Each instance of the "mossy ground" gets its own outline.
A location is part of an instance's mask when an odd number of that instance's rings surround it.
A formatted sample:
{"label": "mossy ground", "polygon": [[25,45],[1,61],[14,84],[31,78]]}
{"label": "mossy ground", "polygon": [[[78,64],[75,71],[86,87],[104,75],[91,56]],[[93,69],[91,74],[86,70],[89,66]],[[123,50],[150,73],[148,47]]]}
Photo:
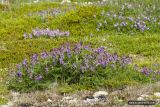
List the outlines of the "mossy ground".
{"label": "mossy ground", "polygon": [[[121,55],[125,54],[133,56],[133,60],[134,64],[138,64],[140,66],[145,66],[152,67],[156,63],[160,63],[160,33],[158,29],[153,27],[154,30],[142,34],[137,32],[135,35],[130,35],[128,32],[124,33],[118,33],[114,31],[102,30],[98,32],[96,31],[97,23],[102,18],[100,16],[96,18],[92,16],[100,14],[102,10],[114,10],[118,11],[119,6],[117,9],[114,5],[102,6],[96,6],[94,5],[84,6],[72,4],[66,4],[62,5],[58,3],[42,2],[42,3],[26,5],[21,6],[21,5],[16,6],[14,5],[10,7],[0,5],[0,11],[2,11],[0,14],[0,57],[0,66],[1,70],[0,75],[0,95],[5,95],[9,92],[5,86],[6,79],[11,75],[11,72],[7,72],[11,69],[13,69],[16,64],[20,62],[25,58],[29,58],[33,53],[37,53],[41,52],[45,50],[48,51],[54,47],[58,47],[61,44],[68,42],[74,42],[83,41],[86,43],[92,43],[95,47],[102,46],[106,46],[108,51],[112,52],[116,52]],[[40,28],[47,28],[53,29],[68,30],[71,34],[69,38],[58,38],[48,39],[44,38],[24,40],[22,36],[24,32],[31,32],[32,29],[37,27]],[[33,13],[42,10],[46,10],[50,8],[57,8],[66,12],[57,16],[48,16],[42,17],[35,15],[30,16],[29,13]],[[142,6],[141,9],[137,8],[133,11],[124,10],[129,14],[135,15],[135,12],[142,13],[140,12],[144,11]],[[8,101],[0,96],[0,105]],[[149,5],[155,1],[150,0],[145,0],[144,5],[148,3]],[[154,16],[158,16],[160,12],[159,12],[158,8],[152,15]],[[122,0],[122,4],[125,2]]]}

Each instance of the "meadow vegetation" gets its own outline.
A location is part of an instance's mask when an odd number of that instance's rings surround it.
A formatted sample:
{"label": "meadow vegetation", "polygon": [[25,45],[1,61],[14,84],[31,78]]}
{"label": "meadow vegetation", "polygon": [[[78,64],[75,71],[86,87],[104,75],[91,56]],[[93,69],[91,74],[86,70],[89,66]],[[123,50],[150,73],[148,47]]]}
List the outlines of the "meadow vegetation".
{"label": "meadow vegetation", "polygon": [[[16,3],[9,5],[0,4],[0,73],[0,94],[6,96],[9,92],[9,90],[24,92],[29,92],[39,90],[44,90],[49,89],[50,84],[54,82],[58,82],[60,86],[58,87],[61,92],[71,92],[77,90],[95,90],[101,88],[105,88],[109,90],[114,90],[134,85],[141,84],[152,83],[160,81],[160,22],[160,4],[158,0],[108,0],[105,2],[93,2],[89,5],[80,3],[74,4],[78,0],[73,0],[72,3],[60,4],[60,2],[42,2],[34,4]],[[0,104],[6,103],[7,99],[0,97]],[[84,0],[85,2],[92,1],[90,0]]]}

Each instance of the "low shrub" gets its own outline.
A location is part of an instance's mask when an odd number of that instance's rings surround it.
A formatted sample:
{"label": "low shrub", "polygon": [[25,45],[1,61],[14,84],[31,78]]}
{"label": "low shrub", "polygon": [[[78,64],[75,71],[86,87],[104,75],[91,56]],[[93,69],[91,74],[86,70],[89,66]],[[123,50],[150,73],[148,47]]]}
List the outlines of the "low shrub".
{"label": "low shrub", "polygon": [[87,89],[95,89],[101,87],[112,88],[116,88],[121,87],[127,85],[138,83],[144,83],[148,82],[157,81],[158,75],[154,72],[146,68],[143,68],[141,72],[139,69],[131,67],[131,63],[132,59],[130,57],[126,56],[119,56],[115,53],[110,53],[106,51],[105,52],[105,47],[93,48],[92,49],[92,45],[85,45],[81,42],[73,46],[68,43],[61,46],[62,47],[52,49],[50,52],[42,52],[39,56],[38,54],[34,54],[29,61],[26,59],[23,60],[23,62],[17,65],[17,69],[15,72],[15,76],[10,79],[8,86],[8,88],[17,91],[25,92],[37,90],[42,90],[47,89],[50,83],[55,82],[56,82],[61,85],[66,84],[70,85],[71,86],[75,84],[83,87],[87,87]]}

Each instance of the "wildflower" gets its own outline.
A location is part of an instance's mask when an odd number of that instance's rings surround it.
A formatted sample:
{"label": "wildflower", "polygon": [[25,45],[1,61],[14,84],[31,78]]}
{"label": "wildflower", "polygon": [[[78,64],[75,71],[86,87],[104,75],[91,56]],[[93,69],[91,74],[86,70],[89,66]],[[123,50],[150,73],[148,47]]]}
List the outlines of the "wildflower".
{"label": "wildflower", "polygon": [[97,49],[98,54],[99,53],[103,53],[104,51],[104,47],[101,47]]}
{"label": "wildflower", "polygon": [[89,45],[85,46],[84,47],[85,50],[89,50],[91,48],[88,46]]}
{"label": "wildflower", "polygon": [[104,62],[101,62],[102,68],[106,68],[106,64],[107,66],[106,61],[102,61]]}
{"label": "wildflower", "polygon": [[114,61],[117,61],[118,60],[118,56],[116,52],[113,56],[112,56]]}
{"label": "wildflower", "polygon": [[146,75],[149,75],[148,69],[145,67],[142,68],[142,73]]}
{"label": "wildflower", "polygon": [[46,52],[42,52],[41,54],[41,58],[44,59],[48,57],[48,54]]}
{"label": "wildflower", "polygon": [[38,61],[38,55],[36,54],[34,54],[31,59],[33,59],[31,60],[35,62]]}
{"label": "wildflower", "polygon": [[42,80],[42,76],[40,75],[38,75],[38,77],[37,75],[35,79],[39,81]]}
{"label": "wildflower", "polygon": [[27,66],[27,59],[24,59],[22,63],[24,66]]}
{"label": "wildflower", "polygon": [[69,46],[66,47],[66,52],[69,59],[71,56],[71,52]]}
{"label": "wildflower", "polygon": [[68,37],[70,34],[68,31],[64,33],[66,34],[65,35]]}
{"label": "wildflower", "polygon": [[29,34],[29,38],[32,39],[33,37],[33,35],[31,34]]}
{"label": "wildflower", "polygon": [[64,56],[62,55],[60,55],[59,61],[62,66],[64,63]]}
{"label": "wildflower", "polygon": [[18,71],[17,74],[18,77],[22,77],[22,72],[20,71]]}
{"label": "wildflower", "polygon": [[127,23],[125,22],[121,22],[121,24],[119,25],[123,26],[127,26]]}
{"label": "wildflower", "polygon": [[128,17],[128,20],[133,21],[133,18],[132,17]]}

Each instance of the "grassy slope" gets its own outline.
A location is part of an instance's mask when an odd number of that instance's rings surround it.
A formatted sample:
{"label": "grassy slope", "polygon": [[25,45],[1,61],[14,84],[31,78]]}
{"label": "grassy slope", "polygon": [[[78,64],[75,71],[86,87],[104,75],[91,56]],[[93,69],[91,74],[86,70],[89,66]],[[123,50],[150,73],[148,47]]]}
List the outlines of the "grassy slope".
{"label": "grassy slope", "polygon": [[[22,60],[26,57],[28,58],[31,54],[40,52],[44,50],[48,50],[59,45],[66,41],[75,42],[82,40],[88,43],[89,41],[97,46],[107,46],[109,51],[114,52],[118,52],[118,54],[128,54],[134,57],[135,62],[142,66],[143,65],[152,66],[153,63],[160,63],[160,49],[159,51],[160,43],[160,33],[157,32],[153,33],[148,33],[144,35],[139,34],[132,36],[124,35],[126,34],[119,35],[113,32],[108,32],[104,31],[101,33],[97,33],[95,29],[96,28],[95,21],[99,19],[93,19],[93,15],[100,13],[102,9],[114,9],[111,7],[97,7],[91,6],[85,7],[77,6],[73,6],[73,8],[76,7],[76,11],[70,10],[65,15],[61,15],[56,17],[47,17],[45,21],[40,18],[41,17],[35,16],[31,17],[27,16],[28,13],[46,9],[51,8],[59,8],[63,10],[68,8],[67,4],[63,7],[58,4],[50,3],[40,3],[42,4],[28,6],[24,6],[21,8],[16,8],[13,10],[0,13],[0,52],[0,67],[2,72],[0,72],[0,94],[4,95],[8,92],[2,83],[3,83],[8,74],[4,68],[10,68],[14,67],[16,63],[20,62]],[[48,39],[41,38],[41,39],[28,40],[24,40],[22,36],[24,32],[30,32],[34,27],[47,28],[45,27],[54,28],[58,28],[61,30],[69,30],[72,36],[67,39],[66,38]],[[0,99],[0,103],[6,102],[4,99]],[[94,38],[89,36],[92,31]]]}

